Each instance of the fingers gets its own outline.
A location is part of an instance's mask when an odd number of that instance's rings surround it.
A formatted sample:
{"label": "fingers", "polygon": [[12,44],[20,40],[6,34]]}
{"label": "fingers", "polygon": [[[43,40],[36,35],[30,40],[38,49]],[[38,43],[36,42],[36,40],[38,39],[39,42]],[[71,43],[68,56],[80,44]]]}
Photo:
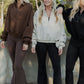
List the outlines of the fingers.
{"label": "fingers", "polygon": [[28,48],[28,44],[23,44],[23,46],[22,50],[27,50]]}
{"label": "fingers", "polygon": [[63,50],[61,49],[59,49],[59,55],[62,55]]}
{"label": "fingers", "polygon": [[5,42],[3,40],[1,43],[1,48],[5,48]]}
{"label": "fingers", "polygon": [[35,48],[33,47],[31,50],[31,52],[35,54],[36,52]]}

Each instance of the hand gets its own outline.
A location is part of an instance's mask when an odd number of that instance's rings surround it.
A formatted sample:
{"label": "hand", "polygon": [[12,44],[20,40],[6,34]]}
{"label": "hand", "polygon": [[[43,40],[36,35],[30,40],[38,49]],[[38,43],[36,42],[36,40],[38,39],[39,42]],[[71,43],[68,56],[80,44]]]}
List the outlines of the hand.
{"label": "hand", "polygon": [[63,12],[63,8],[62,7],[58,7],[57,10],[57,15],[64,13]]}
{"label": "hand", "polygon": [[63,50],[61,49],[59,49],[59,55],[62,55]]}
{"label": "hand", "polygon": [[36,52],[35,47],[32,47],[31,50],[31,52],[35,54]]}
{"label": "hand", "polygon": [[2,41],[1,44],[1,48],[5,48],[5,41]]}
{"label": "hand", "polygon": [[28,48],[28,44],[23,44],[23,46],[22,50],[27,50]]}

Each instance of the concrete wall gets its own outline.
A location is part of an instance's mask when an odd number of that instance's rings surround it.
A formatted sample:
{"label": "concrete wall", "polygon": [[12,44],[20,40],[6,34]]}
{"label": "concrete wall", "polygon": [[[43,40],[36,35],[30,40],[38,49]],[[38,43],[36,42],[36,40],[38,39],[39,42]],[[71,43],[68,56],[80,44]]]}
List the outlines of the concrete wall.
{"label": "concrete wall", "polygon": [[[12,75],[12,65],[8,52],[6,48],[5,49],[1,49],[0,47],[0,84],[4,84],[5,82],[9,84],[10,84],[11,79]],[[30,45],[29,48],[28,52],[25,57],[25,59],[23,65],[25,71],[27,82],[28,80],[28,83],[32,82],[36,83],[37,77],[37,68],[38,70],[37,58],[36,54],[32,54],[30,50],[31,49]],[[69,41],[67,40],[66,44],[66,48],[64,48],[63,55],[61,57],[61,66],[62,78],[64,81],[65,77],[65,65],[66,53]],[[47,65],[47,71],[50,83],[51,84],[52,84],[53,78],[52,79],[53,75],[52,65],[50,60],[47,56],[46,67]],[[77,77],[78,77],[79,65],[79,61],[78,61],[75,67],[74,71],[74,75]],[[77,80],[77,79],[78,78],[74,79]]]}

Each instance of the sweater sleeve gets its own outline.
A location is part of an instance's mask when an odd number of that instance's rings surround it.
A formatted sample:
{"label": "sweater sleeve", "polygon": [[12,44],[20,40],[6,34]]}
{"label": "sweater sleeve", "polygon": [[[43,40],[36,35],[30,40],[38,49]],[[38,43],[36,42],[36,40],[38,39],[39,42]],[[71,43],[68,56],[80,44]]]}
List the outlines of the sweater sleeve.
{"label": "sweater sleeve", "polygon": [[69,18],[72,8],[68,8],[68,9],[63,10],[63,16],[64,20],[68,20],[67,19],[69,20]]}
{"label": "sweater sleeve", "polygon": [[71,33],[71,32],[70,23],[71,23],[69,19],[69,18],[71,11],[73,8],[71,8],[65,9],[63,5],[59,4],[61,5],[57,5],[59,6],[56,8],[61,7],[63,8],[63,14],[62,12],[63,18],[65,21],[65,22],[67,29],[68,33],[72,34]]}
{"label": "sweater sleeve", "polygon": [[65,47],[66,37],[65,29],[64,22],[62,15],[59,15],[59,20],[60,30],[60,34],[59,39],[56,43],[56,45],[58,48],[59,49],[63,49],[61,48]]}
{"label": "sweater sleeve", "polygon": [[10,5],[8,8],[7,15],[5,23],[5,27],[3,32],[2,33],[1,39],[4,41],[8,40],[7,39],[8,34],[7,30],[9,29],[10,21],[10,7],[11,9]]}
{"label": "sweater sleeve", "polygon": [[24,32],[23,35],[23,43],[27,44],[31,43],[32,34],[33,28],[33,9],[31,5],[30,6],[30,12],[28,12],[29,14],[28,22],[27,27],[26,27]]}
{"label": "sweater sleeve", "polygon": [[36,31],[37,25],[37,10],[34,15],[34,20],[33,18],[34,26],[34,27],[32,35],[32,47],[35,47],[37,43]]}
{"label": "sweater sleeve", "polygon": [[57,6],[57,8],[62,7],[63,9],[63,14],[62,12],[64,20],[66,20],[69,16],[72,9],[72,8],[65,9],[64,5],[61,4]]}

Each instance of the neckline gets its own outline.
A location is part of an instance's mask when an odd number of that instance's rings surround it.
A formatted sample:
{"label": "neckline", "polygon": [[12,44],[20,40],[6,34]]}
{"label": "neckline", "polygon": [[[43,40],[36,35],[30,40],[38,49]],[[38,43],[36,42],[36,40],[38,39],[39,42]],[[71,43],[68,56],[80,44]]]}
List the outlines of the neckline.
{"label": "neckline", "polygon": [[49,18],[52,16],[52,12],[55,10],[52,8],[50,16],[48,16],[46,11],[44,6],[43,10],[44,14]]}
{"label": "neckline", "polygon": [[17,2],[14,2],[15,7],[18,8],[18,9],[22,7],[23,5],[24,7],[25,2],[22,3],[19,8],[17,6]]}

